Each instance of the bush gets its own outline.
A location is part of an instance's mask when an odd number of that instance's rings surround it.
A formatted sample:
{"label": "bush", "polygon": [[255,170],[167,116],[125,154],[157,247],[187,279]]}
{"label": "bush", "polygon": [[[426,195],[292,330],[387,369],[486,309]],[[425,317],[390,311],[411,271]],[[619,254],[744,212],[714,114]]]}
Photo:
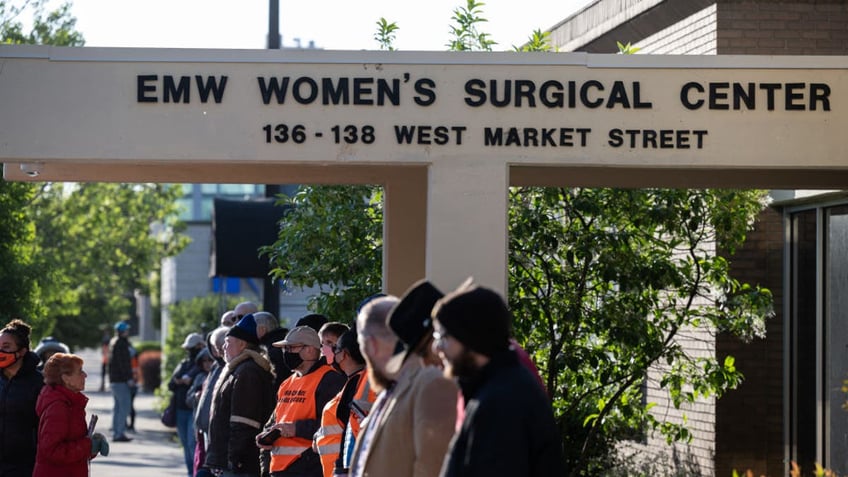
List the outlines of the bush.
{"label": "bush", "polygon": [[148,349],[139,353],[139,385],[144,392],[152,392],[161,385],[161,351]]}
{"label": "bush", "polygon": [[161,345],[159,341],[141,341],[133,344],[134,347],[139,354],[143,353],[143,352],[152,350],[155,351],[161,351]]}

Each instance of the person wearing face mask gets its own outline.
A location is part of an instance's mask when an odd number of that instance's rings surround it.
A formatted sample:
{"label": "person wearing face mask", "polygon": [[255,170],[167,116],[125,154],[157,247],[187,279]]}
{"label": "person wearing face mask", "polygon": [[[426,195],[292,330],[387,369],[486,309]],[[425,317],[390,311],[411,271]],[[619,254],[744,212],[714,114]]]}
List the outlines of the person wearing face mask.
{"label": "person wearing face mask", "polygon": [[[272,477],[306,476],[322,477],[321,460],[312,448],[312,437],[320,427],[321,413],[328,401],[338,394],[347,379],[344,375],[335,371],[320,355],[321,342],[317,332],[308,326],[299,326],[291,330],[284,340],[272,344],[283,348],[286,364],[294,373],[282,383],[277,393],[277,404],[272,417],[273,423],[266,432],[257,436],[257,447],[271,452],[270,466],[269,470]],[[263,444],[265,435],[269,432],[279,432],[279,436],[269,445]]]}
{"label": "person wearing face mask", "polygon": [[364,420],[370,412],[377,395],[371,386],[365,372],[365,360],[359,349],[356,329],[345,332],[340,336],[333,350],[334,358],[333,366],[344,373],[348,378],[346,383],[339,395],[339,403],[336,409],[336,418],[343,423],[343,438],[340,454],[333,464],[333,476],[340,477],[346,477],[348,473],[356,440],[359,435]]}
{"label": "person wearing face mask", "polygon": [[21,320],[15,318],[0,330],[0,408],[0,464],[0,476],[9,477],[31,477],[35,463],[37,444],[38,422],[35,407],[38,396],[44,384],[42,374],[36,369],[40,358],[30,350],[30,336],[31,328]]}
{"label": "person wearing face mask", "polygon": [[[321,425],[313,438],[313,449],[319,454],[321,458],[324,477],[331,477],[335,462],[339,455],[342,440],[344,423],[337,416],[337,410],[341,396],[341,392],[335,396],[324,406],[321,416]],[[334,350],[339,337],[350,328],[341,322],[327,322],[319,330],[319,336],[321,344],[321,353],[324,358],[337,372],[345,373],[334,360]]]}

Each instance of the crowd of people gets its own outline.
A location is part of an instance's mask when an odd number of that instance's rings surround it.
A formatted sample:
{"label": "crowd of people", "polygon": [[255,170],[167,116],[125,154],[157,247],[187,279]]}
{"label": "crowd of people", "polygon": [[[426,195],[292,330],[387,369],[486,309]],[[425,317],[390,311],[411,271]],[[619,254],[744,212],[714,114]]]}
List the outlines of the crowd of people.
{"label": "crowd of people", "polygon": [[[535,368],[511,336],[512,317],[502,297],[493,290],[467,282],[446,295],[424,279],[399,298],[380,294],[362,300],[351,326],[314,313],[301,318],[291,330],[281,327],[275,316],[246,301],[220,316],[220,326],[205,336],[190,333],[181,344],[187,355],[167,382],[175,403],[177,432],[183,448],[187,474],[191,477],[279,477],[486,476],[497,475],[542,476],[564,475],[562,445],[547,393]],[[15,416],[17,428],[29,430],[10,439],[3,433],[0,449],[0,475],[20,476],[83,475],[89,459],[110,452],[105,436],[86,430],[83,361],[52,343],[43,346],[54,354],[42,361],[43,372],[38,369],[39,357],[29,350],[29,327],[18,319],[0,330],[0,392],[4,423]],[[133,378],[126,324],[120,322],[109,344],[109,375],[115,402],[112,441],[125,441]]]}

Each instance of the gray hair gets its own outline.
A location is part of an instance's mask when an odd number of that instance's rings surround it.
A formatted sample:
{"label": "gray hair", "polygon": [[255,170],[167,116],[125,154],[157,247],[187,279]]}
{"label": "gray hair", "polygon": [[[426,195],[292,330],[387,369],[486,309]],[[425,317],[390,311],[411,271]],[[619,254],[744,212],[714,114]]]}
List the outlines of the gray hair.
{"label": "gray hair", "polygon": [[261,311],[253,314],[257,326],[264,326],[266,330],[271,331],[279,328],[279,323],[276,317],[272,313],[265,311]]}
{"label": "gray hair", "polygon": [[390,296],[383,296],[375,299],[367,303],[360,311],[357,317],[357,328],[359,333],[365,335],[371,335],[381,337],[395,337],[394,333],[389,327],[387,323],[387,318],[391,310],[399,301],[398,297]]}
{"label": "gray hair", "polygon": [[230,328],[226,326],[221,326],[211,331],[209,341],[214,348],[217,356],[224,356],[223,347],[227,332]]}

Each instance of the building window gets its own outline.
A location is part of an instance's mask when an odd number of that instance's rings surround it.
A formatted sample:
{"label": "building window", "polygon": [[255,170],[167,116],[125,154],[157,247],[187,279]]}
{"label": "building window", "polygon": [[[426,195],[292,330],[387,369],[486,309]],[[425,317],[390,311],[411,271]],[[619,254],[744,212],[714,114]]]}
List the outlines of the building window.
{"label": "building window", "polygon": [[789,459],[798,463],[804,472],[810,472],[818,462],[843,476],[848,471],[848,411],[842,408],[848,397],[842,389],[848,377],[848,205],[837,205],[796,211],[788,214],[789,237],[788,248],[789,255],[788,332],[789,340],[788,359],[789,415],[787,421],[789,440]]}

